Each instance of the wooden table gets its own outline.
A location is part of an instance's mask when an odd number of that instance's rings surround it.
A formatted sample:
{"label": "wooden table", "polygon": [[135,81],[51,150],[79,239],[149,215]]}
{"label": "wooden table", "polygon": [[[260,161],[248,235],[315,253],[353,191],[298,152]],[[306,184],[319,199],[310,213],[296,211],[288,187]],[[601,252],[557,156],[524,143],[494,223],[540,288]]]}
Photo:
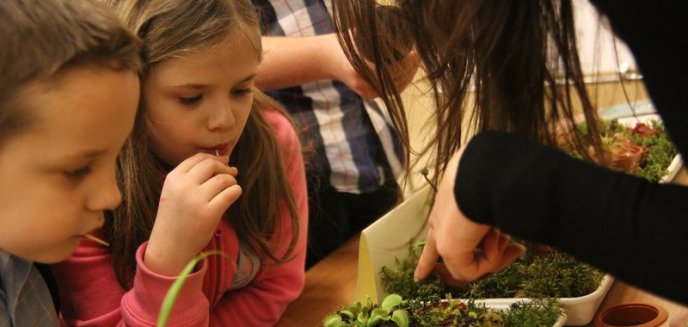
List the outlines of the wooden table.
{"label": "wooden table", "polygon": [[[338,249],[307,271],[305,288],[301,297],[289,306],[277,327],[301,327],[322,326],[322,320],[327,314],[336,312],[340,305],[348,304],[353,300],[356,286],[359,236],[356,236],[348,241]],[[644,302],[659,305],[668,311],[669,318],[662,326],[670,326],[670,320],[682,315],[688,315],[688,308],[664,299],[642,291],[618,281],[615,281],[598,311],[599,312],[615,304],[633,302]],[[673,182],[688,185],[688,172],[684,168]]]}
{"label": "wooden table", "polygon": [[284,327],[308,327],[322,326],[322,320],[327,314],[336,312],[340,305],[345,305],[351,302],[354,297],[357,278],[359,236],[355,236],[329,255],[312,267],[306,273],[306,279],[305,288],[300,298],[290,305],[277,326]]}

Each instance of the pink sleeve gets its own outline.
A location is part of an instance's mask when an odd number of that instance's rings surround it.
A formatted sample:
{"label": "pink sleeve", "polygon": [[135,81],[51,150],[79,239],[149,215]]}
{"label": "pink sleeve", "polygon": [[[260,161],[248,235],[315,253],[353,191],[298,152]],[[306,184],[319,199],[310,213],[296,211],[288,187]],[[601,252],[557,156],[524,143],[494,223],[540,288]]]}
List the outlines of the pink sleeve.
{"label": "pink sleeve", "polygon": [[[136,272],[133,289],[126,291],[121,288],[116,278],[109,253],[101,246],[86,240],[81,243],[72,257],[52,267],[59,289],[61,300],[61,323],[71,326],[155,326],[162,300],[175,278],[158,275],[148,270],[142,260],[147,243],[141,244],[136,255],[138,268]],[[202,291],[203,278],[206,267],[205,261],[198,269],[189,276],[174,306],[168,322],[168,326],[208,326],[208,302]]]}
{"label": "pink sleeve", "polygon": [[[306,246],[308,225],[308,205],[305,172],[305,168],[298,139],[291,124],[278,113],[267,112],[266,117],[273,126],[278,141],[284,153],[285,165],[289,182],[293,191],[299,217],[299,233],[293,257],[290,261],[280,265],[268,264],[263,267],[262,271],[249,285],[232,293],[226,294],[221,302],[214,308],[211,318],[211,326],[273,326],[277,323],[289,304],[299,297],[304,287]],[[289,211],[285,209],[281,214],[280,229],[276,231],[275,236],[280,247],[277,253],[285,253],[291,236],[291,227]]]}

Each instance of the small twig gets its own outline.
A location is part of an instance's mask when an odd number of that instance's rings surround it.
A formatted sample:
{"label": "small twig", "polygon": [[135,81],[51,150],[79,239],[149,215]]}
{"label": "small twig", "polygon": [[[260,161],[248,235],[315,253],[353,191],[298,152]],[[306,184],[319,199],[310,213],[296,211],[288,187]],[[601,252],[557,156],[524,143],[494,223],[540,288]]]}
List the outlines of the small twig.
{"label": "small twig", "polygon": [[429,176],[429,171],[427,168],[423,168],[421,171],[421,173],[424,178],[434,191],[437,193],[437,189],[434,183],[429,179],[428,174]]}
{"label": "small twig", "polygon": [[90,240],[105,246],[109,247],[110,245],[109,243],[95,236],[89,234],[85,234],[84,237]]}

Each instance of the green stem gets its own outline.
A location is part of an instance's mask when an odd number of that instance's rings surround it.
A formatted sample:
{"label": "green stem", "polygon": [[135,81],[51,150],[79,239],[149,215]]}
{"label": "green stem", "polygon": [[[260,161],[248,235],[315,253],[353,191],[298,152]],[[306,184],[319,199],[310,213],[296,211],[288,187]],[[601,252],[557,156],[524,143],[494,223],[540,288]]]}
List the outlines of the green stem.
{"label": "green stem", "polygon": [[226,254],[220,251],[207,251],[209,252],[204,252],[193,258],[184,268],[167,292],[160,309],[157,325],[158,327],[162,327],[166,326],[167,321],[171,312],[176,299],[188,276],[199,262],[205,258],[212,255],[220,255],[226,258],[230,258]]}
{"label": "green stem", "polygon": [[422,176],[423,176],[426,181],[431,187],[435,193],[437,193],[437,189],[434,183],[429,179],[428,174],[429,176],[429,171],[427,168],[423,168],[421,171]]}

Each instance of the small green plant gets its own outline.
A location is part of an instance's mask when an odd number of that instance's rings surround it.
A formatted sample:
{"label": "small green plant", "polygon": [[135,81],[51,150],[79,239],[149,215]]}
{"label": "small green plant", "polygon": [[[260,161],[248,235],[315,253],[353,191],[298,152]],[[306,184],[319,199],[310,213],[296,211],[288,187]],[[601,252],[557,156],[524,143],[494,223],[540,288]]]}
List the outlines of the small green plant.
{"label": "small green plant", "polygon": [[373,304],[369,297],[365,306],[358,302],[351,304],[346,307],[341,309],[335,314],[327,316],[323,321],[323,327],[343,327],[352,326],[361,327],[390,326],[409,327],[408,313],[403,309],[399,308],[402,303],[402,297],[396,294],[391,294],[384,298],[380,305]]}
{"label": "small green plant", "polygon": [[[451,296],[437,301],[405,300],[397,294],[392,294],[385,298],[379,308],[388,308],[379,314],[380,318],[371,319],[378,307],[369,301],[365,306],[357,302],[341,309],[335,314],[327,316],[323,321],[323,326],[328,327],[367,326],[390,327],[496,327],[552,326],[561,314],[561,308],[556,301],[551,299],[527,302],[518,302],[513,304],[506,310],[487,308],[472,301],[464,302],[452,299]],[[390,310],[394,310],[392,314],[390,319]],[[396,312],[398,320],[393,316]]]}
{"label": "small green plant", "polygon": [[449,295],[447,298],[441,301],[427,301],[411,300],[408,304],[411,315],[411,322],[412,326],[426,327],[435,326],[454,326],[459,327],[463,326],[470,327],[476,326],[485,327],[499,327],[504,326],[504,312],[486,308],[484,306],[476,305],[472,300],[466,303],[452,299]]}
{"label": "small green plant", "polygon": [[158,317],[157,327],[165,327],[177,297],[187,278],[199,262],[205,258],[212,255],[220,255],[228,258],[225,253],[218,251],[208,251],[200,254],[189,261],[175,281],[168,290],[163,301]]}

